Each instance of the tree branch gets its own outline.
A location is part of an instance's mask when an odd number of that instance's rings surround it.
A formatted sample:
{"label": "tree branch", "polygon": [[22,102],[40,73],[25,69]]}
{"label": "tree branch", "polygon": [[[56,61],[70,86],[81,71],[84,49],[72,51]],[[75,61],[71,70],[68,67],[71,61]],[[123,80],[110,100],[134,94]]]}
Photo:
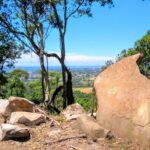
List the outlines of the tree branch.
{"label": "tree branch", "polygon": [[77,12],[84,2],[84,0],[82,0],[82,1],[75,10],[74,10],[67,16],[67,20],[73,15]]}

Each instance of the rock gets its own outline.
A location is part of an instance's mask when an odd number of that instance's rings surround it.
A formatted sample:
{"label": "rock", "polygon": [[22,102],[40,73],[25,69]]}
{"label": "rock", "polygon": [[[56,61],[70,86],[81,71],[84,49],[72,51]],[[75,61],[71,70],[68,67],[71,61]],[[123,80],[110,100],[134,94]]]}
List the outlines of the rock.
{"label": "rock", "polygon": [[18,124],[16,123],[21,124],[27,125],[29,126],[38,125],[45,122],[46,121],[46,117],[44,115],[36,113],[26,112],[12,112],[11,116],[10,117],[10,121],[9,119],[8,123],[13,124]]}
{"label": "rock", "polygon": [[10,117],[11,112],[22,111],[33,112],[34,103],[30,102],[30,101],[24,98],[16,97],[11,96],[10,98],[9,96],[9,100],[6,100],[0,99],[0,113],[5,119],[5,120]]}
{"label": "rock", "polygon": [[98,139],[99,138],[104,138],[108,136],[106,135],[110,132],[109,131],[103,128],[97,123],[95,119],[85,114],[82,115],[81,114],[79,118],[78,116],[77,122],[79,129],[88,135],[94,140]]}
{"label": "rock", "polygon": [[15,139],[26,138],[26,139],[30,137],[30,134],[29,129],[25,128],[22,128],[16,125],[6,124],[1,124],[0,127],[0,141],[4,140]]}
{"label": "rock", "polygon": [[88,116],[92,116],[92,117],[96,118],[96,112],[92,112],[94,113],[89,113]]}
{"label": "rock", "polygon": [[84,113],[84,109],[83,108],[80,104],[76,103],[75,104],[69,105],[62,113],[67,121],[74,120],[76,120],[80,115]]}
{"label": "rock", "polygon": [[24,98],[19,97],[15,97],[11,96],[10,98],[9,96],[9,105],[11,106],[9,106],[12,112],[20,111],[33,112],[34,103]]}
{"label": "rock", "polygon": [[50,121],[49,125],[50,123],[50,127],[59,127],[60,125],[61,124],[57,121],[51,118]]}
{"label": "rock", "polygon": [[7,117],[10,116],[11,112],[9,105],[9,101],[7,100],[0,99],[0,113],[3,117]]}
{"label": "rock", "polygon": [[135,141],[146,146],[146,147],[150,147],[150,142],[149,144],[150,136],[150,81],[145,76],[140,73],[138,65],[142,57],[141,53],[125,58],[118,62],[114,64],[99,74],[94,82],[94,86],[96,91],[96,95],[98,104],[97,117],[99,124],[109,129],[119,136],[126,138],[130,140]]}
{"label": "rock", "polygon": [[34,106],[34,112],[37,113],[42,114],[46,116],[46,112],[41,109],[40,108],[36,106],[35,108]]}

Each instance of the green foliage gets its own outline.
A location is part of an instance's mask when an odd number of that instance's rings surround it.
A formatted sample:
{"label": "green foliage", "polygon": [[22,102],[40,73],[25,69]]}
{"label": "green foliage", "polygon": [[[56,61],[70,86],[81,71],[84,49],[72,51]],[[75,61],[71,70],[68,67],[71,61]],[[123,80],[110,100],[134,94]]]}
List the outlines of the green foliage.
{"label": "green foliage", "polygon": [[117,55],[117,60],[115,61],[118,61],[125,57],[126,57],[137,54],[138,53],[140,52],[133,48],[129,48],[131,49],[121,51],[121,53]]}
{"label": "green foliage", "polygon": [[62,97],[62,92],[60,92],[57,96],[55,100],[55,105],[61,112],[63,109],[63,101],[64,101]]}
{"label": "green foliage", "polygon": [[24,97],[25,91],[26,93],[26,89],[24,83],[25,82],[22,82],[19,78],[15,77],[11,79],[10,79],[7,85],[6,86],[8,89],[8,94],[7,95],[8,97],[13,95],[14,96]]}
{"label": "green foliage", "polygon": [[[94,94],[95,93],[87,94],[82,93],[79,91],[75,90],[74,93],[75,102],[80,104],[84,109],[87,113],[88,112],[96,111],[96,98]],[[57,97],[56,96],[55,105],[61,112],[63,109],[63,99],[61,95],[63,93],[59,93]]]}
{"label": "green foliage", "polygon": [[37,104],[38,104],[42,103],[43,97],[42,96],[42,92],[41,81],[39,80],[35,81],[33,81],[28,83],[27,86],[28,87],[26,92],[25,97],[30,100]]}
{"label": "green foliage", "polygon": [[94,94],[95,93],[86,94],[82,93],[79,91],[74,91],[75,102],[76,102],[82,105],[85,110],[85,111],[90,112],[92,112],[92,110],[96,111],[96,98]]}
{"label": "green foliage", "polygon": [[27,80],[29,76],[28,74],[29,73],[25,71],[20,69],[16,69],[11,72],[7,74],[7,78],[8,82],[6,85],[7,91],[6,96],[8,97],[13,95],[14,96],[24,97],[26,92],[26,87],[25,82],[22,82],[26,80]]}
{"label": "green foliage", "polygon": [[20,56],[20,50],[18,50],[19,47],[14,40],[13,37],[2,28],[0,28],[0,71],[3,72],[4,66],[11,67],[14,65],[16,58],[19,58]]}
{"label": "green foliage", "polygon": [[6,28],[4,29],[10,32],[8,33],[11,33],[17,41],[17,43],[19,43],[25,47],[27,49],[26,50],[35,52],[39,51],[39,44],[38,40],[41,38],[38,33],[40,29],[41,31],[42,29],[42,34],[43,38],[42,41],[44,45],[45,38],[48,36],[49,28],[49,17],[51,13],[51,9],[48,4],[48,1],[46,0],[31,1],[27,0],[9,0],[5,1],[3,0],[3,1],[0,5],[0,27]]}
{"label": "green foliage", "polygon": [[[42,91],[41,83],[41,79],[37,79],[36,81],[31,81],[26,84],[27,90],[25,94],[25,97],[30,100],[37,104],[39,104],[43,102]],[[53,94],[55,88],[58,87],[59,83],[59,79],[61,78],[61,73],[57,72],[49,72],[49,77],[51,80],[50,85],[51,83],[51,89],[50,93]],[[61,102],[58,101],[63,101],[59,99],[61,99],[61,96],[58,96],[56,102],[59,108],[61,108],[60,104],[61,105],[62,105]],[[41,71],[38,71],[39,74],[41,74]]]}
{"label": "green foliage", "polygon": [[145,35],[135,43],[135,49],[139,52],[143,53],[144,54],[144,58],[142,60],[140,67],[141,72],[145,75],[148,76],[150,75],[150,30],[149,30],[146,35]]}
{"label": "green foliage", "polygon": [[13,71],[9,73],[9,77],[12,78],[16,77],[22,79],[26,80],[30,77],[29,76],[28,72],[20,69],[17,69],[13,70]]}
{"label": "green foliage", "polygon": [[18,59],[20,56],[20,52],[17,48],[19,47],[14,40],[12,36],[8,33],[7,32],[7,31],[0,27],[0,97],[5,97],[5,96],[7,92],[5,85],[7,82],[7,78],[5,74],[4,68],[7,67],[12,68],[14,64],[17,57]]}
{"label": "green foliage", "polygon": [[[39,104],[43,102],[42,92],[41,81],[42,80],[38,79],[34,81],[32,80],[33,81],[28,80],[29,75],[28,74],[26,71],[18,69],[16,69],[11,72],[6,75],[8,76],[5,76],[6,82],[5,86],[3,86],[0,90],[2,92],[0,96],[4,98],[8,98],[10,95],[24,97],[32,101],[37,104]],[[75,102],[76,102],[82,105],[85,110],[89,112],[89,111],[96,110],[96,99],[94,95],[95,94],[84,94],[79,91],[81,90],[74,90]],[[61,84],[60,81],[61,77],[61,73],[57,72],[49,72],[49,77],[50,77],[52,81],[51,85],[52,84],[51,94],[53,94],[54,91],[56,87],[57,87]],[[60,92],[56,98],[55,102],[54,103],[57,108],[61,111],[63,110],[63,103],[62,92]]]}
{"label": "green foliage", "polygon": [[51,88],[57,88],[59,85],[59,80],[60,80],[62,76],[60,72],[49,72],[49,77],[51,80],[50,85],[51,83]]}
{"label": "green foliage", "polygon": [[5,85],[7,83],[7,79],[5,75],[4,74],[0,72],[0,97],[3,98],[4,98],[7,92]]}

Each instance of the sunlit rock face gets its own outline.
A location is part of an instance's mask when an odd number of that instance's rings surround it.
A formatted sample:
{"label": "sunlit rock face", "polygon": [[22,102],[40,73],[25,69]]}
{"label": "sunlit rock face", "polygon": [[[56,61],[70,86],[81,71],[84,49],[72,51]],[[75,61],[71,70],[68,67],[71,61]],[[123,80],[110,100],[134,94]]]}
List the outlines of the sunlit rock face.
{"label": "sunlit rock face", "polygon": [[141,59],[142,55],[141,54],[138,54],[125,58],[111,66],[104,71],[98,75],[94,83],[94,87],[95,87],[98,105],[97,115],[97,119],[100,124],[109,129],[113,131],[118,136],[127,138],[130,140],[138,142],[138,143],[147,146],[145,147],[150,147],[150,90],[150,81],[144,76],[140,73],[138,65]]}

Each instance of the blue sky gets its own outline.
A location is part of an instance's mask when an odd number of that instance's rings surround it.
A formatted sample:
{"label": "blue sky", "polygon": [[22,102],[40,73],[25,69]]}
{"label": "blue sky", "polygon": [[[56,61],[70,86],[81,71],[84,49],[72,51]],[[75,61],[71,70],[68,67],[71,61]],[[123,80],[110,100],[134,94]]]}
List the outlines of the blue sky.
{"label": "blue sky", "polygon": [[[118,53],[120,53],[122,49],[127,49],[134,46],[135,41],[142,37],[150,28],[150,0],[145,0],[145,3],[141,0],[114,0],[115,7],[111,8],[107,7],[100,7],[99,5],[95,5],[92,10],[93,10],[93,18],[84,17],[76,19],[72,18],[69,23],[66,38],[66,55],[67,53],[66,63],[69,65],[96,65],[98,66],[104,64],[105,61],[109,59],[114,59]],[[56,30],[52,30],[50,36],[46,45],[46,50],[50,52],[51,51],[55,51],[59,53],[59,41]],[[38,63],[38,59],[33,57],[31,55],[29,56],[23,56],[23,59],[28,59],[31,57],[28,64],[24,64],[24,60],[19,60],[18,65],[32,65]],[[52,65],[57,65],[57,62],[53,61],[49,63]]]}

